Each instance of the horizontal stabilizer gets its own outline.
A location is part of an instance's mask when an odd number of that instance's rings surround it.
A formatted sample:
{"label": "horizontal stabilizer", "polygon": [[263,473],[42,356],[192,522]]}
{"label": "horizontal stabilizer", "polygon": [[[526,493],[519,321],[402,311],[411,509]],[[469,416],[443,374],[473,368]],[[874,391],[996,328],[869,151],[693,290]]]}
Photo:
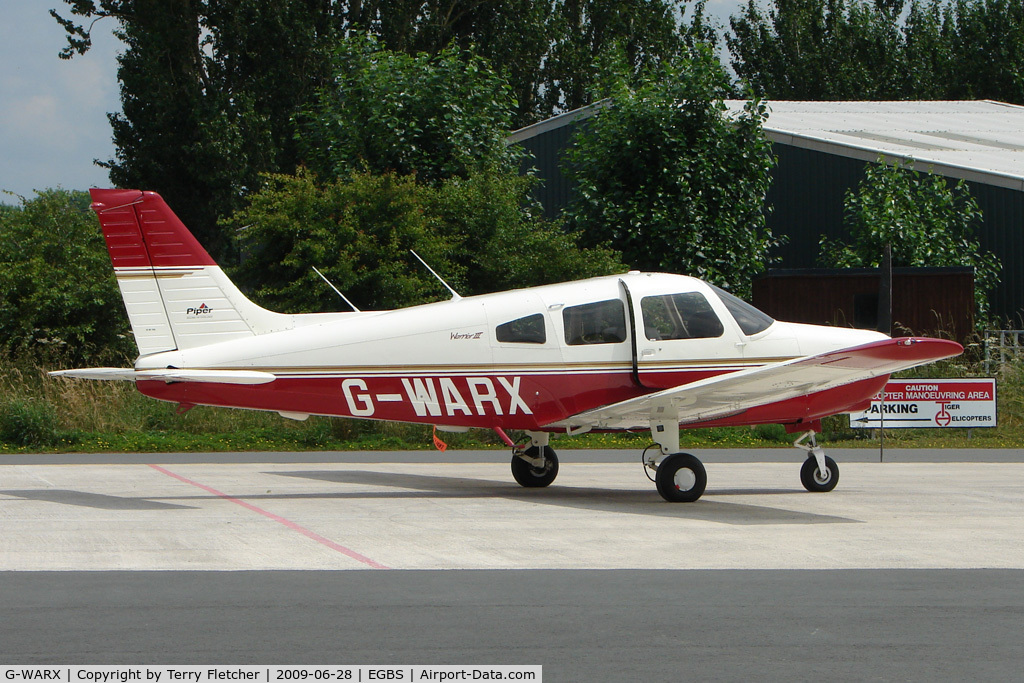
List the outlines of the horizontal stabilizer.
{"label": "horizontal stabilizer", "polygon": [[81,379],[137,381],[156,380],[168,382],[194,382],[245,385],[256,385],[269,383],[276,379],[275,375],[266,372],[242,370],[196,370],[171,368],[147,370],[136,370],[129,368],[86,368],[49,372],[51,376],[79,378]]}

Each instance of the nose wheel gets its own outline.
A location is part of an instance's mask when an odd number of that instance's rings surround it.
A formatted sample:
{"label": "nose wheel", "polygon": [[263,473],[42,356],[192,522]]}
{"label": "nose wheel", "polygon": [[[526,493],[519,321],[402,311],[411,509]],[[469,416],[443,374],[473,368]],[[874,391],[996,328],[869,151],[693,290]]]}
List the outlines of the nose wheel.
{"label": "nose wheel", "polygon": [[[839,470],[835,461],[824,453],[821,447],[817,445],[814,431],[809,431],[794,442],[793,446],[807,452],[808,456],[800,469],[800,480],[805,489],[811,492],[830,492],[836,487],[839,477]],[[809,444],[802,443],[809,439]]]}
{"label": "nose wheel", "polygon": [[831,457],[824,455],[825,468],[823,472],[820,468],[816,458],[812,456],[806,459],[801,467],[800,474],[800,479],[805,489],[811,492],[828,492],[833,490],[838,483],[839,473],[837,465]]}

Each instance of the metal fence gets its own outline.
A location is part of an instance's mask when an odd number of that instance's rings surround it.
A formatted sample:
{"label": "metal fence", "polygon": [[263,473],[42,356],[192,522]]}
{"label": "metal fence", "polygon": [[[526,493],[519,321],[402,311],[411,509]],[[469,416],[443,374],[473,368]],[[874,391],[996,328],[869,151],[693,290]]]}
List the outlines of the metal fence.
{"label": "metal fence", "polygon": [[1024,360],[1024,330],[985,330],[984,335],[984,366],[986,374],[991,374],[1008,362],[1016,360]]}

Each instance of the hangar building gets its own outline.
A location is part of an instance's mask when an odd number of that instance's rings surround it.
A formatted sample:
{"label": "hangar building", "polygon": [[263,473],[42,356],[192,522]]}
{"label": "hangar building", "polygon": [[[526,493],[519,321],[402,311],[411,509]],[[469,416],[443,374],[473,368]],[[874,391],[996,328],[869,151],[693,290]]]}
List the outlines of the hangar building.
{"label": "hangar building", "polygon": [[[966,181],[984,216],[977,236],[983,249],[993,252],[1002,261],[1001,284],[990,296],[993,313],[1009,320],[1013,326],[1024,327],[1024,107],[990,101],[828,102],[771,101],[764,128],[778,159],[767,201],[772,208],[767,221],[774,234],[787,236],[789,241],[774,254],[779,259],[774,268],[815,268],[820,234],[841,237],[843,194],[862,180],[865,163],[877,161],[880,156],[912,163],[915,169]],[[560,159],[574,132],[606,104],[602,102],[514,131],[508,141],[521,144],[535,156],[531,162],[544,182],[537,194],[548,216],[554,216],[572,197],[571,183],[562,175]],[[744,101],[726,101],[730,111],[741,111]]]}

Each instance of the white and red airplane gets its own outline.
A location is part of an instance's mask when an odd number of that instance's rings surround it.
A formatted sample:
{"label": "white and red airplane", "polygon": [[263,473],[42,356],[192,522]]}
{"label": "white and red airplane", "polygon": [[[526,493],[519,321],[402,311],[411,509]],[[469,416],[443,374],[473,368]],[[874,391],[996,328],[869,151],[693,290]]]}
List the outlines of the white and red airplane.
{"label": "white and red airplane", "polygon": [[[143,394],[189,407],[203,405],[274,411],[294,420],[318,415],[431,424],[442,430],[495,429],[513,449],[512,474],[523,487],[547,487],[558,474],[558,459],[549,444],[550,434],[608,430],[649,430],[656,446],[643,456],[661,495],[668,501],[696,501],[704,492],[707,480],[703,464],[692,455],[679,452],[679,427],[778,424],[803,435],[793,444],[808,454],[799,476],[808,491],[831,491],[838,481],[838,467],[814,442],[823,417],[866,408],[892,372],[959,354],[963,347],[952,341],[924,338],[892,339],[878,332],[779,322],[733,296],[700,280],[680,275],[638,272],[463,298],[395,310],[288,315],[269,312],[246,299],[156,192],[93,188],[92,196],[140,354],[133,369],[100,368],[57,371],[55,375],[93,379],[132,380]],[[504,434],[509,429],[526,431],[525,441],[517,446]]]}

